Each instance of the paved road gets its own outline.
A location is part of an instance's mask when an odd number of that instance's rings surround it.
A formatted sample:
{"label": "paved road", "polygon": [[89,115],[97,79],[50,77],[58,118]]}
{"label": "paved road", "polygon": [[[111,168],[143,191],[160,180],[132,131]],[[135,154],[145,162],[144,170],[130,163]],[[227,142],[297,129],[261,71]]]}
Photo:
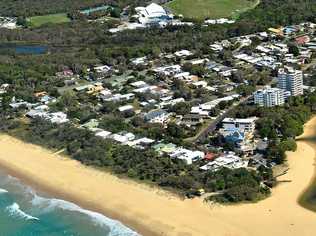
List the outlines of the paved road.
{"label": "paved road", "polygon": [[[219,123],[221,123],[224,118],[228,117],[235,108],[242,104],[246,103],[252,96],[253,95],[246,96],[248,97],[243,98],[232,106],[226,111],[221,115],[218,117],[208,126],[196,137],[191,141],[196,142],[200,142],[205,140],[211,132],[213,132],[217,127]],[[256,90],[261,89],[266,86],[272,86],[270,85],[276,82],[275,78],[274,80],[273,78],[269,83],[263,86],[257,86]]]}
{"label": "paved road", "polygon": [[193,141],[194,142],[200,142],[205,140],[208,136],[208,134],[212,132],[217,128],[218,124],[222,122],[222,120],[229,116],[234,109],[240,105],[247,102],[252,96],[251,94],[250,96],[243,98],[232,106],[221,115],[217,117],[214,121],[201,132],[200,133]]}

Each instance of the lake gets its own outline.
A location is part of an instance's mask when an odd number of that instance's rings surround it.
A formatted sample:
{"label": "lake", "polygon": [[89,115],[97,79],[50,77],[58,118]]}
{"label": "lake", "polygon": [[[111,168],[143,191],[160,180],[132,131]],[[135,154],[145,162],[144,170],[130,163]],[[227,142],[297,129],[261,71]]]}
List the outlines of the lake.
{"label": "lake", "polygon": [[37,55],[44,54],[48,52],[48,47],[43,45],[23,45],[5,44],[0,44],[0,53],[5,54],[18,54],[33,55]]}

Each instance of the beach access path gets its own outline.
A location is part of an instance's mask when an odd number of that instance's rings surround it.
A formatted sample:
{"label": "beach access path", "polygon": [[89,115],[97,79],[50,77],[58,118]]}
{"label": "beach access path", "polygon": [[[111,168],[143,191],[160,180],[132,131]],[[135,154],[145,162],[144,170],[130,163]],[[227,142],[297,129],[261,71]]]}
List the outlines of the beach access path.
{"label": "beach access path", "polygon": [[[185,236],[193,235],[222,236],[299,236],[310,236],[316,233],[316,214],[300,206],[297,201],[311,181],[314,174],[315,150],[304,141],[299,141],[297,151],[288,153],[288,160],[289,170],[287,174],[280,177],[280,180],[291,180],[281,184],[272,190],[272,196],[257,203],[232,205],[205,204],[200,198],[182,200],[162,190],[133,182],[128,180],[120,179],[110,174],[84,166],[78,162],[55,154],[43,148],[20,141],[7,135],[0,135],[0,167],[35,188],[50,193],[57,197],[72,201],[85,208],[100,212],[107,216],[118,220],[145,236],[152,235]],[[316,134],[316,118],[312,118],[305,126],[304,138]]]}

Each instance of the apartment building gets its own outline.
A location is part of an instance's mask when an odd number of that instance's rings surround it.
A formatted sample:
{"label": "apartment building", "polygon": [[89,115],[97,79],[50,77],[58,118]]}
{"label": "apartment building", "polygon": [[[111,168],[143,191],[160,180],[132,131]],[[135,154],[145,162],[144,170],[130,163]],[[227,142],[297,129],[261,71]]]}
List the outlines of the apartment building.
{"label": "apartment building", "polygon": [[299,70],[296,70],[290,67],[287,67],[279,69],[278,74],[278,88],[283,90],[287,92],[289,96],[295,96],[302,95],[303,93],[303,72]]}
{"label": "apartment building", "polygon": [[253,93],[254,101],[254,103],[260,106],[267,107],[271,107],[283,105],[285,101],[284,94],[284,90],[278,88],[274,88],[266,87],[266,88],[258,90],[257,91]]}

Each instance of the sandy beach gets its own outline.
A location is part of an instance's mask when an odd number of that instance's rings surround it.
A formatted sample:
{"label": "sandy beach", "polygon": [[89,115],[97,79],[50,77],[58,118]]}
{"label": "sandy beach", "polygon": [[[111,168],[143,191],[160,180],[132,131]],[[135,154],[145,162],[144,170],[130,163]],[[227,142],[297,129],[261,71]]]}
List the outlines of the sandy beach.
{"label": "sandy beach", "polygon": [[[161,190],[118,178],[107,173],[86,167],[75,161],[56,155],[49,151],[34,145],[24,143],[7,135],[0,135],[0,168],[7,170],[10,174],[19,178],[38,189],[49,192],[60,198],[70,200],[86,208],[98,211],[127,225],[143,235],[159,235],[182,236],[197,235],[220,236],[271,236],[276,235],[281,236],[310,236],[315,234],[316,228],[316,213],[301,207],[298,203],[299,197],[309,185],[314,174],[315,150],[304,141],[299,141],[297,151],[293,153],[288,153],[289,172],[278,180],[291,180],[273,189],[271,197],[257,203],[230,206],[214,205],[206,205],[201,199],[181,200]],[[316,118],[312,118],[305,126],[304,138],[316,134]]]}

